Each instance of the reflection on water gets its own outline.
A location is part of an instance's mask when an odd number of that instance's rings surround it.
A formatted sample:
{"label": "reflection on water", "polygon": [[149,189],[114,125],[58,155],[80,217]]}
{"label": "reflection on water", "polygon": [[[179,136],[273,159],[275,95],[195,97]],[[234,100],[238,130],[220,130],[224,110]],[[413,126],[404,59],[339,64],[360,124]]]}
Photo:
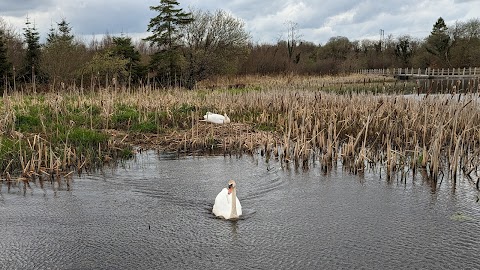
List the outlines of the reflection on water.
{"label": "reflection on water", "polygon": [[[366,172],[361,176],[350,175],[340,169],[325,174],[317,166],[305,172],[282,168],[272,160],[267,165],[261,158],[243,157],[185,157],[177,159],[148,152],[119,167],[74,179],[70,190],[34,187],[24,195],[22,189],[14,188],[8,193],[4,188],[0,194],[1,235],[0,250],[0,264],[2,269],[279,269],[329,269],[334,268],[397,269],[479,269],[480,263],[477,258],[480,241],[477,233],[480,228],[480,209],[476,193],[468,181],[461,179],[455,191],[446,179],[432,191],[431,183],[420,175],[387,181],[378,173]],[[211,212],[216,194],[226,185],[228,179],[235,179],[244,214],[238,221],[229,221],[216,218]]]}

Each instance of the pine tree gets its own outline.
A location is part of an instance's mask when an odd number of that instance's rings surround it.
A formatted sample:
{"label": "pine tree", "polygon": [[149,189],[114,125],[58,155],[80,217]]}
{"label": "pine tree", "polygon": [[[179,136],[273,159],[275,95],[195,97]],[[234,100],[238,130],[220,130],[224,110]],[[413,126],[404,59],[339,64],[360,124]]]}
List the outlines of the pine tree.
{"label": "pine tree", "polygon": [[160,0],[160,6],[150,6],[151,10],[159,12],[159,15],[151,19],[147,30],[152,32],[152,35],[144,39],[145,41],[149,41],[151,45],[156,47],[158,50],[152,57],[150,63],[150,68],[158,73],[163,75],[162,78],[168,80],[167,84],[173,84],[172,77],[181,71],[182,62],[184,59],[179,50],[182,36],[180,29],[181,27],[190,23],[193,21],[191,13],[185,13],[182,9],[177,7],[180,4],[175,0]]}
{"label": "pine tree", "polygon": [[49,30],[50,31],[47,36],[46,43],[47,44],[53,43],[57,38],[58,37],[58,33],[54,27],[53,28],[53,24]]}
{"label": "pine tree", "polygon": [[24,78],[28,81],[32,79],[32,70],[36,76],[39,74],[39,66],[41,53],[39,40],[40,38],[39,33],[35,26],[30,22],[27,16],[26,27],[22,29],[26,32],[24,32],[25,42],[27,45],[25,60],[25,65],[22,71],[22,75],[26,77]]}
{"label": "pine tree", "polygon": [[114,46],[112,49],[114,55],[122,58],[128,61],[127,65],[127,69],[132,77],[132,79],[137,80],[141,78],[143,72],[143,68],[140,64],[141,56],[139,52],[135,48],[132,44],[131,38],[121,36],[123,37],[113,37],[113,42]]}
{"label": "pine tree", "polygon": [[0,28],[0,84],[0,89],[2,89],[7,81],[11,74],[11,64],[8,59],[7,56],[7,48],[5,39],[5,35],[4,31]]}
{"label": "pine tree", "polygon": [[448,63],[448,54],[450,47],[450,37],[447,31],[448,29],[443,18],[440,17],[434,25],[431,34],[427,39],[426,46],[427,51],[437,57],[440,61],[439,65],[444,65]]}
{"label": "pine tree", "polygon": [[47,40],[46,45],[55,43],[60,42],[70,45],[73,44],[74,38],[74,37],[71,33],[71,28],[65,18],[62,18],[61,22],[57,23],[57,29],[53,28],[53,25],[51,29],[50,27],[50,32],[47,37]]}
{"label": "pine tree", "polygon": [[71,33],[71,29],[72,30],[68,23],[67,23],[65,18],[63,18],[59,24],[58,22],[59,38],[60,40],[69,44],[72,44],[73,42],[74,37]]}

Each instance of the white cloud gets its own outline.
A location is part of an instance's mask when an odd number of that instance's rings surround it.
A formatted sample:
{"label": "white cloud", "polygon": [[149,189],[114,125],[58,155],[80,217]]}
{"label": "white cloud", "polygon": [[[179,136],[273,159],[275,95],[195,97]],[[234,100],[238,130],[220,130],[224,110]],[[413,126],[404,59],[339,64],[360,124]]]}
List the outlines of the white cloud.
{"label": "white cloud", "polygon": [[344,12],[327,18],[325,20],[324,26],[331,28],[340,25],[348,24],[352,22],[355,15],[355,11],[351,10],[351,11]]}

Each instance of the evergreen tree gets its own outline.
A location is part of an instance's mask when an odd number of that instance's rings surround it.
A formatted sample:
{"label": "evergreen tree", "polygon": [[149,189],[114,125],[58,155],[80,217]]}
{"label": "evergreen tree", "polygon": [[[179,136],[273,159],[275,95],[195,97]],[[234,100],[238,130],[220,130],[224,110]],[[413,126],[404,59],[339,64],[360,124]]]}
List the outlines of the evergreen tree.
{"label": "evergreen tree", "polygon": [[185,61],[179,49],[181,45],[181,41],[182,35],[180,30],[182,26],[189,24],[193,21],[191,13],[185,13],[182,9],[177,7],[180,4],[175,0],[160,0],[160,6],[151,6],[150,9],[159,13],[160,14],[151,19],[147,30],[152,32],[152,35],[146,38],[145,41],[149,41],[151,45],[156,47],[158,51],[152,56],[150,63],[150,67],[152,70],[157,72],[157,76],[161,76],[165,84],[173,84],[172,78],[181,72],[182,62]]}
{"label": "evergreen tree", "polygon": [[413,53],[413,49],[411,44],[412,42],[410,37],[408,36],[402,36],[400,37],[399,37],[397,42],[395,46],[394,52],[396,57],[401,60],[402,67],[408,67],[410,58],[412,57]]}
{"label": "evergreen tree", "polygon": [[66,83],[72,80],[75,72],[83,63],[79,62],[82,51],[80,45],[75,43],[74,39],[74,35],[71,34],[71,27],[64,17],[57,25],[57,28],[52,27],[47,37],[46,43],[42,55],[42,70],[48,74],[51,85],[54,88],[62,82]]}
{"label": "evergreen tree", "polygon": [[58,42],[62,42],[68,44],[72,44],[74,40],[74,36],[71,34],[71,30],[72,30],[65,18],[62,18],[61,22],[57,23],[57,29],[53,28],[53,25],[50,31],[50,32],[47,37],[47,45],[52,44]]}
{"label": "evergreen tree", "polygon": [[127,69],[130,75],[133,80],[137,80],[141,78],[144,74],[144,68],[140,64],[141,57],[139,52],[135,48],[132,44],[131,38],[127,37],[113,37],[113,42],[114,46],[112,49],[114,55],[122,58],[128,61],[127,64]]}
{"label": "evergreen tree", "polygon": [[53,24],[49,30],[50,31],[47,36],[46,43],[47,44],[53,43],[56,39],[58,35],[58,33],[54,27],[53,28]]}
{"label": "evergreen tree", "polygon": [[27,46],[25,58],[25,64],[20,75],[25,76],[26,81],[30,81],[32,78],[32,70],[36,76],[39,74],[39,69],[40,59],[41,53],[39,40],[40,38],[39,33],[35,26],[31,23],[27,16],[26,26],[22,29],[26,32],[24,32],[25,42]]}
{"label": "evergreen tree", "polygon": [[4,31],[0,28],[0,84],[0,89],[2,89],[7,81],[11,74],[11,64],[8,59],[7,56],[7,46],[6,44]]}
{"label": "evergreen tree", "polygon": [[438,61],[437,65],[442,66],[448,63],[448,54],[450,47],[450,37],[447,31],[448,29],[443,18],[440,17],[434,25],[432,31],[430,35],[426,41],[426,48],[429,53],[437,57],[437,61]]}
{"label": "evergreen tree", "polygon": [[69,25],[69,23],[67,23],[65,18],[63,18],[61,22],[57,24],[60,36],[59,34],[59,39],[64,42],[71,43],[69,44],[73,43],[74,36],[71,33],[71,28]]}

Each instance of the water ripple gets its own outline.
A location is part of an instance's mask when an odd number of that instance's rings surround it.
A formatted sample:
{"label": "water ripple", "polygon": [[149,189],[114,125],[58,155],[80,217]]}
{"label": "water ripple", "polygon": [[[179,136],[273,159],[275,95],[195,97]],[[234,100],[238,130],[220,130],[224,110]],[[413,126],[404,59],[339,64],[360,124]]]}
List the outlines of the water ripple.
{"label": "water ripple", "polygon": [[[150,152],[121,168],[85,176],[74,181],[71,191],[34,188],[32,192],[25,195],[16,191],[9,193],[4,189],[0,195],[0,210],[2,233],[0,244],[0,269],[278,269],[480,269],[480,264],[476,257],[480,240],[475,234],[480,228],[480,206],[472,202],[470,189],[459,186],[455,194],[446,189],[432,195],[427,185],[409,183],[408,189],[379,181],[377,176],[366,174],[361,182],[356,176],[341,172],[328,175],[313,171],[301,173],[279,170],[267,170],[265,165],[258,160],[217,157],[187,157],[180,159],[161,159]],[[236,179],[244,214],[239,220],[231,221],[215,218],[211,211],[215,197],[230,177]],[[459,218],[450,218],[460,212]],[[276,163],[270,166],[281,168]]]}

